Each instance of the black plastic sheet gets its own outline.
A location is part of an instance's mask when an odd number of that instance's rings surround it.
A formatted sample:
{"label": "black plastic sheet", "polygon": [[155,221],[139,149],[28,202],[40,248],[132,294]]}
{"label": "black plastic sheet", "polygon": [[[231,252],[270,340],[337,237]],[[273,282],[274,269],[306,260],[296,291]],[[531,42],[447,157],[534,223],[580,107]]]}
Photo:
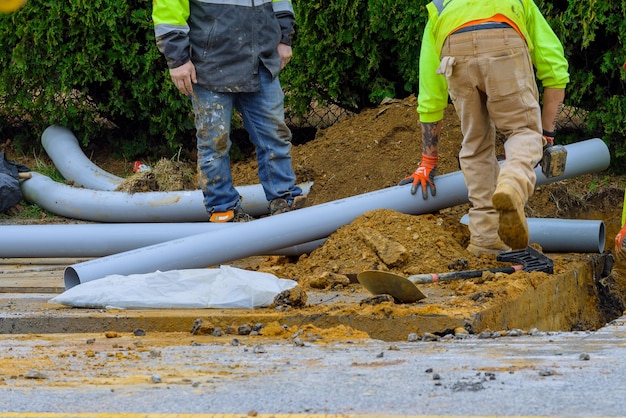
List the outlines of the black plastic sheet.
{"label": "black plastic sheet", "polygon": [[4,212],[16,205],[22,200],[22,195],[19,183],[19,172],[25,172],[30,171],[27,167],[7,160],[4,153],[0,151],[0,213]]}

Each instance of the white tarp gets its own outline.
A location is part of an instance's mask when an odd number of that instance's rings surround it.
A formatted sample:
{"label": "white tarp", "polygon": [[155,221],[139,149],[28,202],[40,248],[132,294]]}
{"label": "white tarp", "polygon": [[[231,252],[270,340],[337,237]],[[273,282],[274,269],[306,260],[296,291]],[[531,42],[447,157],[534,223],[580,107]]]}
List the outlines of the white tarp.
{"label": "white tarp", "polygon": [[269,306],[280,292],[293,288],[298,284],[294,280],[280,279],[268,273],[250,271],[221,265],[219,269],[189,269],[127,275],[109,275],[97,280],[89,281],[73,287],[51,299],[49,303],[56,303],[72,307],[91,308],[121,308],[125,309],[170,308],[253,308]]}

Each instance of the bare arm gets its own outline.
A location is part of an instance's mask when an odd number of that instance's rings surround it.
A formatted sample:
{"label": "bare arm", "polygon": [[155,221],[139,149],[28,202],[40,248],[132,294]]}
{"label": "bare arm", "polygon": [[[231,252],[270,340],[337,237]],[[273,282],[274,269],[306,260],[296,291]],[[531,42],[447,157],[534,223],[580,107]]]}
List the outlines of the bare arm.
{"label": "bare arm", "polygon": [[556,127],[555,125],[557,116],[562,108],[565,95],[565,89],[545,88],[543,94],[542,124],[543,131],[554,132]]}

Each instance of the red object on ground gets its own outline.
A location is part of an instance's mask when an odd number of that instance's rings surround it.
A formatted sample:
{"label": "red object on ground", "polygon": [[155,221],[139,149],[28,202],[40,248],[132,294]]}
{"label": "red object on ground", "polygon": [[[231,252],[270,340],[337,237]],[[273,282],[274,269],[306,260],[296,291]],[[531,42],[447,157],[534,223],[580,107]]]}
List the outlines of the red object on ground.
{"label": "red object on ground", "polygon": [[151,168],[148,166],[144,164],[139,161],[135,161],[134,164],[133,168],[133,172],[135,173],[143,171],[150,171]]}

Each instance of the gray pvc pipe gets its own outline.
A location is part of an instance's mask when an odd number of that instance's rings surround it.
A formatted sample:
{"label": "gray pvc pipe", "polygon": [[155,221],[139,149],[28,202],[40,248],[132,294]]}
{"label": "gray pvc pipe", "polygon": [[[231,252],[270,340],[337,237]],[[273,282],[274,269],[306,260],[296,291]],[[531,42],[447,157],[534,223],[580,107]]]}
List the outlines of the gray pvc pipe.
{"label": "gray pvc pipe", "polygon": [[[206,232],[213,232],[225,227],[232,227],[233,223],[217,224],[205,222],[193,223],[144,223],[25,225],[0,225],[0,257],[17,258],[43,257],[47,258],[80,257],[99,257],[106,256]],[[545,252],[560,253],[572,252],[577,253],[603,253],[605,243],[605,223],[599,220],[556,219],[551,218],[528,218],[530,242],[538,243]],[[273,251],[267,252],[266,255],[277,255],[296,256],[313,251],[325,242],[326,238]],[[468,225],[468,215],[464,215],[459,222]]]}
{"label": "gray pvc pipe", "polygon": [[[410,195],[410,185],[392,187],[261,219],[212,232],[194,235],[69,266],[64,271],[65,288],[70,288],[84,282],[101,278],[111,274],[127,275],[184,268],[201,268],[235,260],[277,249],[324,238],[368,211],[378,209],[390,209],[409,214],[422,214],[465,203],[469,200],[461,171],[439,176],[435,180],[438,187],[438,195],[424,200],[420,193]],[[565,170],[561,176],[548,179],[541,172],[540,167],[536,169],[538,185],[606,169],[610,162],[610,154],[607,146],[601,139],[595,138],[566,146],[568,154]]]}
{"label": "gray pvc pipe", "polygon": [[[128,193],[123,192],[95,190],[78,188],[56,182],[44,175],[33,172],[31,178],[20,181],[21,189],[24,199],[58,215],[79,220],[106,222],[193,222],[208,221],[208,216],[203,204],[203,196],[201,190],[185,191]],[[254,216],[268,214],[268,202],[261,186],[253,185],[236,187],[242,198],[242,208],[248,213]],[[312,182],[299,184],[305,194],[309,193]]]}
{"label": "gray pvc pipe", "polygon": [[[527,218],[530,242],[539,244],[544,252],[603,253],[605,244],[605,225],[603,221],[597,220],[559,219],[551,218]],[[459,222],[468,225],[469,221],[468,215],[464,215]]]}
{"label": "gray pvc pipe", "polygon": [[43,147],[63,177],[78,187],[84,187],[89,189],[114,191],[122,182],[124,178],[118,177],[103,170],[89,160],[82,151],[76,138],[70,130],[64,127],[53,125],[45,129],[41,139]]}
{"label": "gray pvc pipe", "polygon": [[[33,257],[58,258],[81,257],[79,258],[101,257],[198,234],[236,226],[232,223],[191,222],[193,223],[124,223],[102,224],[65,224],[43,225],[0,225],[0,258],[28,258]],[[325,239],[311,242],[267,252],[264,255],[275,255],[298,256],[304,253],[309,253],[324,243]]]}

